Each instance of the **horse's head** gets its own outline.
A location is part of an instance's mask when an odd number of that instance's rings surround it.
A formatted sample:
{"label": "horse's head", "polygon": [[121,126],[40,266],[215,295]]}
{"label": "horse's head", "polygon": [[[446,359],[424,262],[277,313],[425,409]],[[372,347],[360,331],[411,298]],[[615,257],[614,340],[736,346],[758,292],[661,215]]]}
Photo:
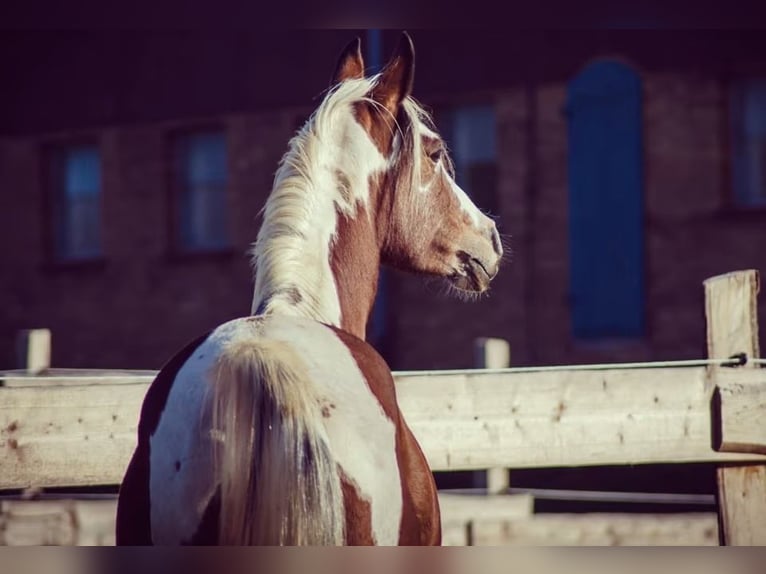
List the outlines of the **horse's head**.
{"label": "horse's head", "polygon": [[[463,291],[479,293],[486,291],[498,270],[502,254],[501,242],[494,222],[481,212],[456,182],[452,163],[444,142],[429,116],[411,97],[414,74],[414,49],[410,37],[405,33],[390,61],[373,81],[369,92],[354,107],[354,116],[385,159],[384,168],[370,177],[370,199],[376,206],[378,235],[383,262],[398,268],[448,278],[453,285]],[[353,82],[364,78],[364,66],[359,40],[354,40],[342,54],[335,73],[335,83]]]}
{"label": "horse's head", "polygon": [[494,222],[481,213],[455,181],[452,164],[444,144],[428,114],[411,97],[414,67],[414,49],[406,33],[390,61],[378,75],[365,79],[364,64],[358,38],[343,51],[335,71],[334,84],[314,113],[292,140],[275,177],[274,188],[264,208],[264,219],[253,251],[256,273],[252,312],[300,315],[341,327],[362,338],[375,298],[380,261],[401,269],[448,278],[454,287],[468,293],[484,293],[497,272],[503,249]]}

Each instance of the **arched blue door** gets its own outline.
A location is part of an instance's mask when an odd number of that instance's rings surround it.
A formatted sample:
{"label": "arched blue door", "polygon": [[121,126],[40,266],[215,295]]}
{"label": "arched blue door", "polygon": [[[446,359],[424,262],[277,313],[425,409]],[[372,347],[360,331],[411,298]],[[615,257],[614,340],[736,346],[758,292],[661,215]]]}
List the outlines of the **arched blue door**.
{"label": "arched blue door", "polygon": [[568,133],[570,273],[571,307],[573,334],[578,339],[637,337],[644,334],[643,191],[642,166],[641,86],[640,77],[629,67],[617,61],[598,61],[586,67],[569,85],[567,108],[569,127]]}

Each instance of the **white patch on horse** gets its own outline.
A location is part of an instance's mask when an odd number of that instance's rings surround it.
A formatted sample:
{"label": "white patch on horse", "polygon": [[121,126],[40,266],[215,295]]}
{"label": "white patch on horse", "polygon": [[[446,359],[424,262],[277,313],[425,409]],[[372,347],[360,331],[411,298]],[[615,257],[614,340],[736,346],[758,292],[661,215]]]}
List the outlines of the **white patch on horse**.
{"label": "white patch on horse", "polygon": [[[330,251],[337,230],[338,212],[353,217],[360,206],[367,207],[370,195],[369,183],[371,176],[388,168],[387,160],[355,117],[352,106],[369,92],[370,80],[348,80],[335,88],[292,141],[275,177],[274,189],[266,204],[264,221],[253,249],[256,282],[252,306],[253,313],[266,303],[261,312],[310,317],[323,323],[339,326],[341,321],[340,301],[330,263]],[[294,285],[305,297],[297,304],[274,294],[286,283]],[[344,188],[339,190],[337,173],[343,174]]]}
{"label": "white patch on horse", "polygon": [[441,163],[439,167],[442,174],[447,180],[453,193],[456,197],[462,210],[469,216],[473,225],[479,228],[482,221],[485,221],[485,225],[489,224],[489,218],[481,212],[479,208],[473,203],[465,191],[456,183],[454,179],[446,170]]}
{"label": "white patch on horse", "polygon": [[438,133],[437,133],[421,122],[419,130],[422,136],[433,139],[441,140],[441,138]]}
{"label": "white patch on horse", "polygon": [[[357,487],[360,498],[369,502],[372,516],[372,528],[375,541],[382,545],[397,545],[402,513],[402,492],[396,452],[396,429],[373,394],[349,350],[330,328],[309,319],[273,315],[262,319],[261,338],[286,342],[302,357],[321,400],[316,409],[330,408],[330,417],[322,417],[333,455],[346,477]],[[175,378],[157,428],[151,439],[150,490],[152,538],[158,544],[177,544],[192,537],[198,528],[205,509],[217,486],[212,475],[212,462],[209,407],[207,403],[208,372],[227,343],[233,340],[251,318],[241,318],[221,325],[198,348],[183,365]]]}
{"label": "white patch on horse", "polygon": [[402,497],[400,472],[396,455],[396,429],[373,394],[350,351],[332,330],[315,322],[294,318],[272,316],[264,322],[263,337],[288,342],[300,354],[308,369],[311,380],[315,383],[322,402],[318,407],[330,406],[329,416],[323,419],[333,455],[346,476],[357,489],[360,498],[370,503],[374,539],[378,545],[397,545],[402,514]]}
{"label": "white patch on horse", "polygon": [[173,382],[155,432],[150,438],[150,512],[152,539],[157,544],[175,545],[188,540],[195,534],[207,505],[215,490],[215,486],[210,471],[212,467],[212,455],[210,447],[210,422],[209,409],[205,407],[208,392],[207,375],[219,354],[223,344],[232,337],[234,324],[226,323],[214,331],[194,352],[180,368]]}

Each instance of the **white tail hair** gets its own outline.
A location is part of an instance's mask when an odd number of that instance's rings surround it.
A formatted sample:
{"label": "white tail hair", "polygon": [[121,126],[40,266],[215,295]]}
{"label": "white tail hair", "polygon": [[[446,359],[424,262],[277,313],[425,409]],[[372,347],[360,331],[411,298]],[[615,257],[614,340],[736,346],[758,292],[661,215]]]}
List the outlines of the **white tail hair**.
{"label": "white tail hair", "polygon": [[252,336],[237,337],[225,345],[211,373],[215,474],[220,486],[219,545],[342,545],[344,541],[344,507],[339,474],[331,453],[315,391],[299,356],[286,342],[258,339],[257,321],[247,323],[253,327]]}

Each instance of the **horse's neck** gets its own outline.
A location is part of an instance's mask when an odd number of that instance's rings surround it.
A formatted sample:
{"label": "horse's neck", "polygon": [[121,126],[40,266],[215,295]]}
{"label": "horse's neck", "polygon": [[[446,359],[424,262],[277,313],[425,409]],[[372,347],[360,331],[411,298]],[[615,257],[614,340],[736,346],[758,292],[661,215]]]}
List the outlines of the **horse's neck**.
{"label": "horse's neck", "polygon": [[363,339],[376,292],[380,257],[378,209],[370,190],[370,172],[380,170],[383,164],[371,162],[370,170],[354,170],[340,162],[325,161],[312,164],[325,165],[306,178],[300,169],[288,172],[279,181],[266,206],[263,223],[255,249],[256,282],[252,310],[256,314],[266,313],[303,316],[341,328]]}
{"label": "horse's neck", "polygon": [[380,206],[373,188],[376,174],[383,174],[389,167],[388,161],[360,123],[347,100],[354,90],[367,86],[346,83],[319,107],[313,118],[293,140],[276,177],[275,188],[266,205],[264,220],[255,249],[256,277],[253,312],[299,315],[341,328],[361,338],[365,338],[365,329],[375,296],[380,260],[380,222],[389,220],[379,210]]}
{"label": "horse's neck", "polygon": [[[306,227],[304,233],[290,233],[285,236],[263,239],[258,243],[256,260],[256,283],[252,312],[308,317],[343,329],[363,339],[376,292],[380,261],[379,250],[373,220],[365,210],[361,209],[352,217],[336,214],[337,229],[328,231],[327,226]],[[264,227],[271,222],[264,221]]]}
{"label": "horse's neck", "polygon": [[366,326],[370,316],[376,295],[380,264],[380,246],[375,226],[376,217],[361,209],[353,219],[339,214],[337,237],[331,252],[331,266],[337,289],[341,312],[340,327],[362,339],[366,339]]}

